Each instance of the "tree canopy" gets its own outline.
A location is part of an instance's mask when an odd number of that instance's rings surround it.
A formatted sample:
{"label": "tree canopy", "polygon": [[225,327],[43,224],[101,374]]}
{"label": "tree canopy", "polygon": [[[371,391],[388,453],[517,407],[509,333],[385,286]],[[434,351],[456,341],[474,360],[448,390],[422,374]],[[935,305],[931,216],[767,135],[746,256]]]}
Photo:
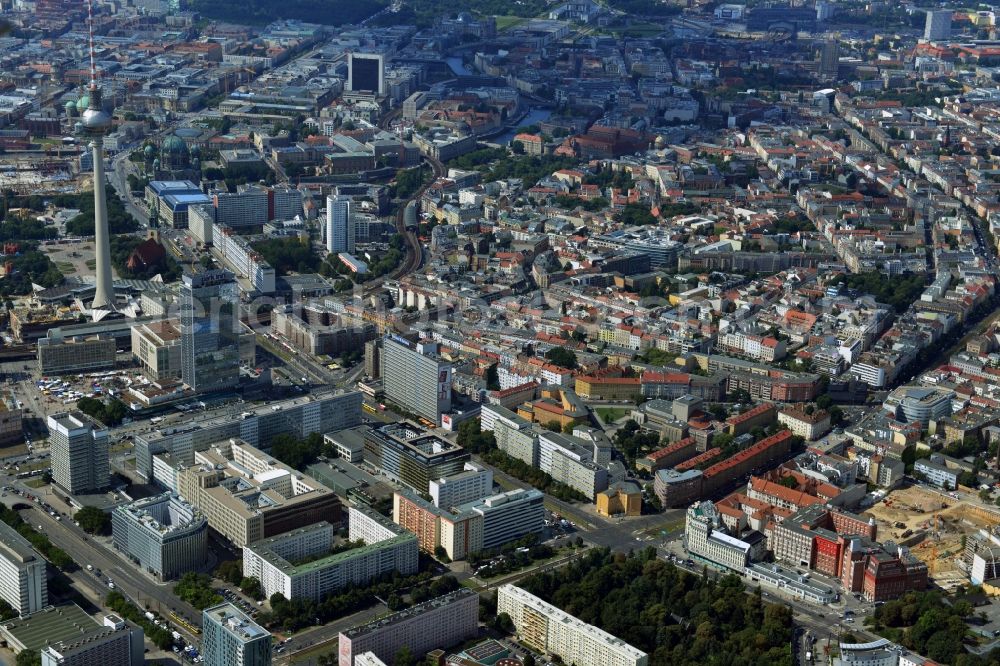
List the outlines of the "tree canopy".
{"label": "tree canopy", "polygon": [[577,368],[577,361],[576,354],[571,350],[561,347],[554,347],[545,353],[545,358],[553,364],[563,368],[571,370]]}
{"label": "tree canopy", "polygon": [[0,280],[0,296],[4,297],[31,294],[33,283],[46,287],[54,287],[60,285],[63,281],[63,275],[45,253],[34,249],[22,249],[21,253],[13,257],[8,257],[4,260],[11,263],[11,272]]}
{"label": "tree canopy", "polygon": [[210,576],[193,572],[186,572],[173,588],[174,593],[183,600],[200,610],[222,602],[223,598],[212,589]]}
{"label": "tree canopy", "polygon": [[746,594],[742,580],[731,573],[718,579],[693,575],[657,558],[655,549],[647,548],[637,554],[612,554],[609,549],[594,549],[565,567],[534,575],[520,582],[520,586],[584,621],[597,626],[650,655],[650,666],[680,666],[708,664],[742,664],[760,666],[790,666],[795,662],[790,647],[793,637],[792,615],[789,607],[764,603],[758,589]]}
{"label": "tree canopy", "polygon": [[99,421],[106,426],[115,426],[120,424],[127,414],[128,410],[125,404],[120,400],[113,398],[106,402],[96,398],[84,397],[77,400],[77,408],[86,414]]}
{"label": "tree canopy", "polygon": [[1000,658],[1000,649],[994,649],[987,654],[980,656],[966,653],[964,641],[969,634],[969,627],[964,620],[974,612],[971,604],[963,599],[954,599],[947,603],[941,593],[936,591],[910,592],[875,609],[874,613],[864,621],[874,632],[883,636],[937,662],[951,664],[955,666],[974,666],[997,663]]}
{"label": "tree canopy", "polygon": [[84,531],[90,534],[96,534],[105,535],[110,534],[111,524],[111,518],[109,514],[99,508],[92,506],[86,506],[74,514],[74,519]]}
{"label": "tree canopy", "polygon": [[890,305],[900,313],[905,312],[910,305],[919,297],[926,285],[925,275],[915,274],[889,277],[877,271],[848,275],[844,277],[845,282],[848,287],[874,296],[878,302]]}
{"label": "tree canopy", "polygon": [[271,455],[293,468],[301,470],[316,460],[324,451],[325,446],[323,436],[318,433],[312,433],[303,439],[299,439],[289,434],[279,434],[272,440]]}
{"label": "tree canopy", "polygon": [[[80,214],[70,220],[66,224],[66,231],[67,235],[88,236],[93,236],[95,232],[94,221],[94,196],[92,191],[80,193],[74,205],[80,210]],[[133,232],[139,229],[139,224],[126,210],[121,200],[112,188],[108,188],[106,197],[109,228],[110,234],[120,234]]]}
{"label": "tree canopy", "polygon": [[262,25],[281,19],[293,19],[329,25],[338,25],[358,23],[383,9],[387,3],[383,0],[359,0],[330,2],[323,0],[285,0],[280,3],[267,2],[263,0],[192,0],[189,8],[207,18],[236,22],[242,24]]}
{"label": "tree canopy", "polygon": [[274,269],[277,275],[285,275],[291,272],[308,273],[317,271],[320,266],[320,259],[313,251],[308,241],[303,241],[294,237],[272,238],[258,241],[252,244],[253,249],[260,253]]}
{"label": "tree canopy", "polygon": [[655,225],[657,222],[657,218],[653,216],[648,207],[644,205],[635,203],[629,203],[618,213],[614,216],[616,221],[628,226],[645,225]]}

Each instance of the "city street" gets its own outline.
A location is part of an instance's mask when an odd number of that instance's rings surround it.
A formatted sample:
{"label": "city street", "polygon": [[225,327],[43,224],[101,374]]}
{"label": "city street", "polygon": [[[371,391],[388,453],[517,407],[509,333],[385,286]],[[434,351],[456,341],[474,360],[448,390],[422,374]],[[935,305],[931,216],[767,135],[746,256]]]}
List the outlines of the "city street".
{"label": "city street", "polygon": [[[197,627],[201,625],[201,612],[179,599],[172,592],[173,583],[159,583],[140,572],[131,564],[100,544],[73,523],[69,517],[59,520],[32,504],[32,509],[24,509],[21,513],[23,519],[46,535],[53,544],[71,554],[77,562],[81,564],[81,569],[70,575],[77,587],[83,585],[102,598],[108,591],[108,580],[113,581],[117,589],[141,608],[149,608],[165,617],[173,610]],[[39,494],[38,490],[29,488],[8,478],[0,477],[0,481],[28,493]],[[17,494],[10,493],[2,500],[9,506],[28,502]],[[84,568],[87,563],[103,573],[103,580],[98,580],[95,575]],[[179,629],[190,643],[199,640],[181,627]]]}

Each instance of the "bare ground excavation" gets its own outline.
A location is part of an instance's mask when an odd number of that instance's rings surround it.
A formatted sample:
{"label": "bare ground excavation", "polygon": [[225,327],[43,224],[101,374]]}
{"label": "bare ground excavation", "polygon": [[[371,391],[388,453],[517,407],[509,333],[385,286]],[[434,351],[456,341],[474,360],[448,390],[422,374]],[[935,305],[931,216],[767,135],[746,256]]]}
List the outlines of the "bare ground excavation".
{"label": "bare ground excavation", "polygon": [[917,487],[893,490],[884,500],[861,515],[874,516],[878,524],[878,541],[892,541],[910,548],[912,554],[927,564],[930,576],[939,587],[949,590],[967,582],[967,574],[960,567],[959,561],[963,550],[963,537],[1000,521],[1000,511],[980,507]]}

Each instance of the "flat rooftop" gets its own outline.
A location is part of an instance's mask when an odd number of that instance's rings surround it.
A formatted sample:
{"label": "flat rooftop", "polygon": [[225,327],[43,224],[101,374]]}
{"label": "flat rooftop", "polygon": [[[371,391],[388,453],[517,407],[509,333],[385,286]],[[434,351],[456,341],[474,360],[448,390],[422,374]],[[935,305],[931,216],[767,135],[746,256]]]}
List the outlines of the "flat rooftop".
{"label": "flat rooftop", "polygon": [[25,563],[40,559],[38,555],[31,545],[29,541],[22,536],[12,527],[3,522],[0,522],[0,555],[16,563]]}
{"label": "flat rooftop", "polygon": [[16,646],[20,649],[29,649],[39,651],[47,645],[60,642],[68,642],[89,634],[101,628],[100,624],[75,604],[70,603],[46,608],[23,618],[10,620],[0,625],[0,633],[12,646]]}
{"label": "flat rooftop", "polygon": [[224,603],[213,607],[207,608],[203,611],[205,620],[211,619],[221,624],[225,630],[236,637],[242,642],[249,642],[271,634],[255,623],[231,603]]}
{"label": "flat rooftop", "polygon": [[463,587],[453,592],[415,605],[406,609],[344,631],[342,634],[352,639],[358,636],[391,626],[434,609],[439,608],[466,597],[477,594],[472,589]]}

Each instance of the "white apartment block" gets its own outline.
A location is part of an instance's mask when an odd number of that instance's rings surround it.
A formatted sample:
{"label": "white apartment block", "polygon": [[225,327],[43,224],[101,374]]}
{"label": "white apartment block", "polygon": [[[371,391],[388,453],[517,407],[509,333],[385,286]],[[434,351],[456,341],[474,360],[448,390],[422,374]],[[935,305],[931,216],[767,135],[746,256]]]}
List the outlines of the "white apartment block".
{"label": "white apartment block", "polygon": [[47,421],[50,437],[52,470],[55,483],[72,494],[83,493],[107,488],[110,480],[109,445],[108,431],[83,413],[76,411],[51,414]]}
{"label": "white apartment block", "polygon": [[518,637],[526,644],[540,653],[559,655],[564,663],[580,666],[648,666],[648,655],[618,638],[594,626],[588,624],[516,586],[505,584],[498,589],[498,613],[507,613],[515,626]]}
{"label": "white apartment block", "polygon": [[216,222],[221,225],[232,227],[262,225],[268,221],[268,194],[265,189],[254,186],[241,187],[237,193],[220,192],[213,196],[216,210]]}
{"label": "white apartment block", "polygon": [[271,189],[271,195],[273,199],[273,212],[270,216],[273,220],[287,221],[303,215],[303,195],[301,191],[294,188],[277,186]]}
{"label": "white apartment block", "polygon": [[867,363],[855,363],[850,367],[849,371],[855,378],[864,383],[875,388],[880,388],[886,385],[887,377],[885,368],[880,367]]}
{"label": "white apartment block", "polygon": [[274,270],[260,254],[253,250],[249,242],[244,238],[238,235],[228,226],[216,223],[213,229],[213,246],[225,265],[239,277],[249,281],[254,289],[263,294],[269,294],[275,291],[275,284],[276,274]]}
{"label": "white apartment block", "polygon": [[767,362],[772,362],[783,359],[787,351],[785,342],[768,336],[747,335],[741,332],[730,332],[719,336],[718,346],[723,350],[740,354],[752,359]]}
{"label": "white apartment block", "polygon": [[802,437],[808,441],[816,440],[830,430],[831,422],[829,413],[824,410],[817,410],[810,414],[798,409],[784,409],[778,412],[777,420],[779,424],[783,425],[795,435]]}
{"label": "white apartment block", "polygon": [[515,429],[530,425],[526,420],[518,416],[511,410],[500,405],[483,404],[481,408],[480,418],[482,431],[494,431],[497,423],[502,422]]}
{"label": "white apartment block", "polygon": [[477,635],[478,629],[479,595],[469,588],[461,588],[453,592],[339,633],[338,666],[355,666],[354,656],[370,652],[383,661],[391,662],[400,648],[406,646],[417,656],[436,648],[447,648]]}
{"label": "white apartment block", "polygon": [[[363,541],[365,545],[336,553],[331,553],[335,543],[335,529],[325,521],[277,535],[243,547],[244,575],[259,578],[266,597],[278,592],[288,599],[307,598],[317,601],[327,594],[351,584],[363,584],[383,574],[395,571],[409,575],[418,570],[418,544],[415,536],[379,515],[365,509],[350,507],[349,512],[349,540]],[[312,559],[302,564],[305,558]]]}
{"label": "white apartment block", "polygon": [[471,462],[465,462],[464,471],[456,475],[429,481],[429,493],[435,506],[439,508],[449,509],[456,506],[481,499],[492,493],[493,477],[491,470]]}
{"label": "white apartment block", "polygon": [[0,597],[8,603],[22,616],[38,611],[48,604],[46,569],[46,561],[32,548],[31,544],[14,529],[5,523],[0,522]]}

